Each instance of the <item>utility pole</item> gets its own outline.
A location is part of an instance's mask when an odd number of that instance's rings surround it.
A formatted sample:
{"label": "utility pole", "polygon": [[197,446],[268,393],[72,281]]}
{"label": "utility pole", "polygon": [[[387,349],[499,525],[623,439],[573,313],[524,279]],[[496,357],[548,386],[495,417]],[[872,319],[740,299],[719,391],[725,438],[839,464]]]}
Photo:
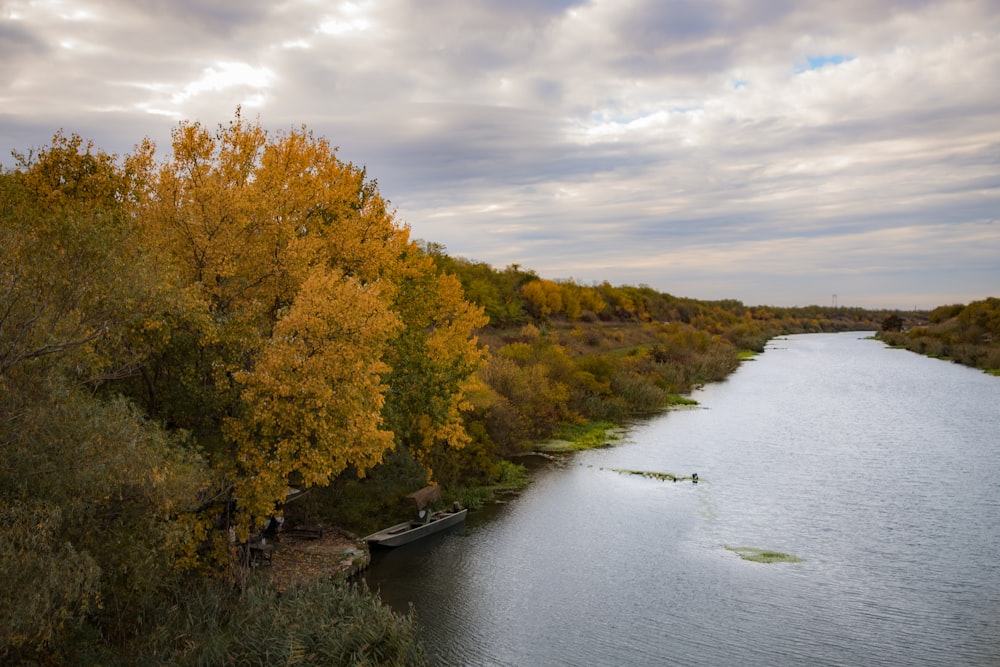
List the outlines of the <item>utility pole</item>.
{"label": "utility pole", "polygon": [[835,292],[832,296],[832,304],[833,308],[837,308],[838,304],[837,302],[838,300],[838,296]]}

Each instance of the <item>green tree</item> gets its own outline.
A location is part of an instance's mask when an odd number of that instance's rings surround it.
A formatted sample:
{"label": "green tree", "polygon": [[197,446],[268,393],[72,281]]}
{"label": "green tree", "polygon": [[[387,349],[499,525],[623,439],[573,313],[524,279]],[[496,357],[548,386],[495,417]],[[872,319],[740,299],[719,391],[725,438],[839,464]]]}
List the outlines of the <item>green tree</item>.
{"label": "green tree", "polygon": [[60,653],[60,645],[86,626],[96,624],[105,638],[120,638],[134,628],[134,618],[157,588],[180,574],[189,555],[202,545],[189,528],[198,522],[200,499],[213,482],[198,456],[155,423],[149,422],[129,401],[107,392],[109,381],[133,373],[143,356],[136,336],[172,302],[169,283],[162,281],[149,252],[139,242],[130,208],[138,186],[128,160],[124,164],[79,139],[58,134],[49,148],[19,159],[18,170],[0,175],[0,472],[0,625],[0,658],[6,662],[47,661]]}
{"label": "green tree", "polygon": [[432,452],[444,448],[460,449],[470,442],[461,413],[470,408],[465,396],[469,379],[479,367],[485,355],[472,332],[488,323],[482,308],[465,301],[461,284],[457,277],[439,272],[432,258],[413,245],[406,254],[394,307],[404,325],[387,350],[386,359],[391,370],[385,379],[390,388],[384,413],[388,424],[401,444],[433,475]]}
{"label": "green tree", "polygon": [[902,330],[903,326],[903,321],[901,317],[895,313],[885,318],[882,323],[881,328],[882,331],[897,332]]}
{"label": "green tree", "polygon": [[147,251],[138,243],[129,205],[136,186],[128,171],[118,165],[115,157],[95,149],[77,136],[55,135],[52,146],[33,155],[18,155],[18,170],[0,175],[0,373],[8,373],[30,361],[72,351],[80,378],[92,382],[133,372],[139,352],[123,342],[129,331],[143,328],[169,301],[169,288],[162,288]]}

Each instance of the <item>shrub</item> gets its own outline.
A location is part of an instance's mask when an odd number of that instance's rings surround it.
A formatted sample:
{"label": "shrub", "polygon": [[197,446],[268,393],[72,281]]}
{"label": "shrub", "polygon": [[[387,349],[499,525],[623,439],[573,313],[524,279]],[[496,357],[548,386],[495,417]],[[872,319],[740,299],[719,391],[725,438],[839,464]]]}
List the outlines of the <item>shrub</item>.
{"label": "shrub", "polygon": [[665,406],[667,397],[665,392],[654,384],[649,378],[644,376],[625,372],[619,372],[612,377],[612,392],[622,399],[632,413],[651,413],[660,410]]}
{"label": "shrub", "polygon": [[253,581],[241,596],[230,587],[219,584],[175,589],[173,598],[148,620],[147,630],[122,653],[128,664],[145,665],[209,665],[213,664],[256,665],[355,665],[416,666],[428,664],[425,652],[417,640],[415,619],[412,614],[400,616],[381,603],[377,596],[357,585],[342,583],[329,578],[280,594],[263,581]]}

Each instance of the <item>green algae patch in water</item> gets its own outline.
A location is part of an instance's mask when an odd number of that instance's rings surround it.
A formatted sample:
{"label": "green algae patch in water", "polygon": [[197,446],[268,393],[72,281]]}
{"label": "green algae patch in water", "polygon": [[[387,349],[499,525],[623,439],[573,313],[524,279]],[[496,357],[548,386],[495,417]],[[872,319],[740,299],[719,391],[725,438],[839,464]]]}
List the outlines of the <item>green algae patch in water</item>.
{"label": "green algae patch in water", "polygon": [[735,547],[725,546],[725,549],[736,553],[743,559],[749,561],[768,564],[773,563],[797,563],[803,561],[803,559],[793,555],[765,549],[748,547]]}
{"label": "green algae patch in water", "polygon": [[556,453],[578,451],[579,448],[571,441],[560,439],[555,439],[535,444],[532,451],[544,453]]}
{"label": "green algae patch in water", "polygon": [[635,475],[662,481],[670,481],[674,482],[683,481],[689,481],[698,482],[703,480],[696,475],[688,476],[682,476],[666,472],[646,471],[626,469],[615,468],[611,471],[621,474]]}

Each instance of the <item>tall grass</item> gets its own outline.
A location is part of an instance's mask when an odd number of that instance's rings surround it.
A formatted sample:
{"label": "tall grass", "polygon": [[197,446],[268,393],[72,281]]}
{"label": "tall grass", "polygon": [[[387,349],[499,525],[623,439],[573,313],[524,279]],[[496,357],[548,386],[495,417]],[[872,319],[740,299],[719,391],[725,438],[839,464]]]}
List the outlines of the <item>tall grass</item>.
{"label": "tall grass", "polygon": [[358,585],[338,582],[328,578],[281,594],[261,582],[252,583],[241,596],[228,586],[217,584],[175,592],[174,599],[148,621],[146,629],[121,654],[121,664],[140,665],[244,665],[248,666],[297,665],[351,665],[418,666],[428,664],[425,652],[416,637],[416,625],[413,615],[400,616],[381,603],[378,598]]}
{"label": "tall grass", "polygon": [[633,414],[651,414],[662,410],[667,402],[667,392],[656,385],[650,377],[627,372],[619,372],[611,377],[611,386],[613,394],[621,398]]}

